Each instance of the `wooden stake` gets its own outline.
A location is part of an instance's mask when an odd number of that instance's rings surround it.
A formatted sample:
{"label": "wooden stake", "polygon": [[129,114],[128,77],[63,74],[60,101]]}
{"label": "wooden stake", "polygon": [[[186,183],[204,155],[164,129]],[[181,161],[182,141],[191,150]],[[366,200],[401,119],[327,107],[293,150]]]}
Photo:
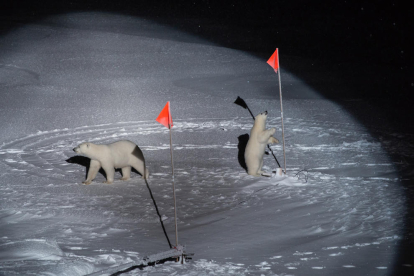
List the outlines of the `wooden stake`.
{"label": "wooden stake", "polygon": [[171,125],[169,124],[170,142],[171,163],[172,167],[172,179],[173,189],[174,207],[175,225],[176,247],[177,245],[178,247],[178,234],[177,219],[176,196],[175,191],[175,187],[174,170],[173,155],[172,140],[172,136]]}
{"label": "wooden stake", "polygon": [[[280,103],[281,107],[281,115],[282,133],[283,146],[284,164],[284,172],[286,175],[286,162],[285,145],[284,129],[283,114],[283,109],[282,98],[281,81],[280,71],[279,60],[279,56],[277,52],[278,59],[277,57],[277,60],[278,64],[277,68],[279,84]],[[277,50],[278,52],[278,49]]]}

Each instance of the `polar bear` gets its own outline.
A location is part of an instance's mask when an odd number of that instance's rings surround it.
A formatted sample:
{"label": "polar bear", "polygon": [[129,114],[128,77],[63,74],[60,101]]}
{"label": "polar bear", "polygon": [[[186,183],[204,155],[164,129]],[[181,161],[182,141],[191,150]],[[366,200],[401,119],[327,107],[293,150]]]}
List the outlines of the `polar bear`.
{"label": "polar bear", "polygon": [[122,172],[122,176],[121,180],[126,180],[130,179],[131,166],[141,174],[144,179],[147,179],[149,175],[149,171],[145,166],[145,160],[142,151],[137,145],[130,141],[126,140],[122,140],[106,145],[99,145],[88,142],[83,143],[72,149],[77,153],[83,155],[91,159],[89,171],[88,170],[87,178],[83,183],[87,185],[91,183],[91,182],[96,176],[101,167],[102,167],[106,174],[107,180],[105,183],[111,184],[114,180],[115,168],[121,168]]}
{"label": "polar bear", "polygon": [[265,128],[268,111],[264,112],[259,114],[255,117],[255,121],[251,131],[249,139],[247,143],[244,155],[248,174],[255,176],[260,176],[264,173],[262,170],[263,162],[263,158],[265,151],[266,145],[269,144],[278,143],[278,140],[272,136],[276,130],[275,128],[267,129]]}

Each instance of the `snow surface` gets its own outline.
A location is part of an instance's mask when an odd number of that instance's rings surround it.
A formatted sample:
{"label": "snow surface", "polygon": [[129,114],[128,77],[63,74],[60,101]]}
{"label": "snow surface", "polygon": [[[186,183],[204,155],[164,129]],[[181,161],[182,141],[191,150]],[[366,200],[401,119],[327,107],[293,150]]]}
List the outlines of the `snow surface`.
{"label": "snow surface", "polygon": [[[179,243],[185,245],[187,252],[195,253],[193,260],[184,265],[172,262],[130,271],[125,275],[387,275],[391,273],[402,236],[405,207],[400,172],[405,169],[404,156],[413,156],[413,148],[405,143],[402,134],[377,127],[378,140],[339,106],[325,99],[289,72],[283,71],[286,149],[288,177],[255,178],[247,175],[238,162],[239,136],[249,133],[253,122],[248,111],[233,103],[237,96],[244,98],[254,113],[269,110],[268,126],[277,128],[277,138],[281,139],[277,78],[266,62],[246,53],[221,47],[145,19],[99,13],[77,13],[52,17],[25,25],[0,39],[1,134],[0,142],[0,275],[84,275],[110,267],[138,260],[145,256],[170,249],[148,188],[153,194],[170,240],[174,243],[174,218],[168,130],[154,120],[166,102],[170,100],[174,125],[172,133],[175,166],[179,237]],[[109,143],[121,139],[128,139],[138,144],[144,152],[150,173],[149,186],[135,173],[128,182],[117,180],[111,185],[103,184],[105,177],[101,173],[91,185],[82,185],[86,171],[83,160],[71,150],[80,142]],[[278,167],[272,155],[265,155],[265,168],[270,172]],[[282,146],[271,146],[279,161],[283,162]],[[401,157],[401,164],[393,163],[386,151]],[[283,63],[298,62],[294,57],[283,56]],[[289,92],[302,97],[289,97]]]}

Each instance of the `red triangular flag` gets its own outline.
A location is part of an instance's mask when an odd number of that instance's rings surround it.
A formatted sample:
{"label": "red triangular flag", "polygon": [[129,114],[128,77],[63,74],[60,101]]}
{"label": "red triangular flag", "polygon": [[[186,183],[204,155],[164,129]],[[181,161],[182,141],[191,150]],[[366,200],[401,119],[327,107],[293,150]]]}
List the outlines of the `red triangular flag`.
{"label": "red triangular flag", "polygon": [[163,125],[168,128],[172,127],[173,125],[172,119],[170,111],[170,102],[168,101],[165,106],[160,113],[156,120],[157,121]]}
{"label": "red triangular flag", "polygon": [[279,68],[278,52],[278,48],[276,48],[276,50],[272,55],[267,62],[274,70],[277,74],[277,72]]}

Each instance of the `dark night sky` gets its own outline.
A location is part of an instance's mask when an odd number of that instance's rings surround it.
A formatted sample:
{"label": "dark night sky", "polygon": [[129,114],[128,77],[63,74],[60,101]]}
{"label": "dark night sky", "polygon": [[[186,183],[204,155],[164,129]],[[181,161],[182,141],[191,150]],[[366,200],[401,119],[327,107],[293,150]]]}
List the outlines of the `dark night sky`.
{"label": "dark night sky", "polygon": [[413,22],[410,18],[411,10],[397,1],[363,1],[356,4],[349,1],[230,1],[178,1],[174,4],[170,1],[101,1],[97,0],[93,1],[29,1],[4,1],[0,5],[3,16],[14,16],[16,24],[25,19],[31,20],[52,14],[76,11],[101,11],[125,13],[142,17],[149,17],[161,22],[165,22],[228,47],[253,51],[272,51],[276,44],[287,53],[299,56],[315,56],[319,59],[336,61],[353,60],[389,63],[406,66],[413,61],[409,44]]}

